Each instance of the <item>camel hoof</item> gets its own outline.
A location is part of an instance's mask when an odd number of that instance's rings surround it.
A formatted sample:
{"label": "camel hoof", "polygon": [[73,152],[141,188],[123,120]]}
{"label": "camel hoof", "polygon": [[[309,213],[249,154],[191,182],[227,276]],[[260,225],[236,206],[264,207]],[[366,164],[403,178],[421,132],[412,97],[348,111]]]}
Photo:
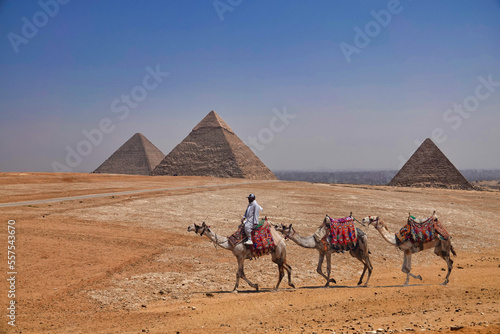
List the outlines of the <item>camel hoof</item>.
{"label": "camel hoof", "polygon": [[233,290],[232,293],[234,294],[238,294],[238,290]]}
{"label": "camel hoof", "polygon": [[439,285],[443,286],[446,286],[448,284],[448,280],[445,281]]}
{"label": "camel hoof", "polygon": [[296,288],[294,284],[290,283],[289,286],[295,289]]}
{"label": "camel hoof", "polygon": [[259,291],[259,287],[257,283],[255,287],[256,291]]}
{"label": "camel hoof", "polygon": [[332,279],[331,277],[330,282],[334,282],[332,283],[336,284],[336,281],[333,277]]}
{"label": "camel hoof", "polygon": [[419,275],[415,277],[417,279],[422,281],[422,279],[421,275]]}
{"label": "camel hoof", "polygon": [[330,282],[328,282],[323,286],[325,287],[329,287]]}

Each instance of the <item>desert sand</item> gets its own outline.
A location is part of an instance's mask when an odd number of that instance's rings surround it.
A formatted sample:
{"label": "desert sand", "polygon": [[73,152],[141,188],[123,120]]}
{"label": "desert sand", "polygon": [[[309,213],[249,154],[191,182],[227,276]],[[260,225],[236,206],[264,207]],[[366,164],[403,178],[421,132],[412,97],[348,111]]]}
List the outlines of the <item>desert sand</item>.
{"label": "desert sand", "polygon": [[[9,220],[16,220],[16,327],[7,324],[8,286],[4,280],[0,286],[3,311],[0,332],[17,333],[223,333],[253,332],[330,333],[400,332],[452,333],[500,333],[500,263],[498,222],[500,215],[500,192],[387,187],[376,186],[313,184],[304,182],[256,181],[199,177],[186,177],[35,173],[0,173],[0,235],[3,272],[7,272],[7,225]],[[205,221],[215,232],[227,236],[234,232],[246,207],[246,195],[253,192],[269,220],[274,223],[293,224],[296,231],[305,236],[313,234],[326,214],[339,218],[351,214],[359,220],[368,215],[379,215],[394,233],[404,224],[408,213],[423,218],[435,211],[451,236],[457,254],[449,285],[441,286],[445,273],[445,262],[429,251],[413,255],[413,273],[422,275],[423,281],[410,280],[410,286],[403,287],[406,275],[400,272],[404,254],[384,241],[373,227],[358,226],[367,233],[374,270],[368,287],[356,287],[363,266],[347,253],[332,256],[332,275],[338,283],[324,289],[324,279],[316,273],[318,253],[287,241],[288,263],[293,267],[292,278],[297,289],[289,288],[285,279],[277,292],[271,291],[278,278],[277,266],[270,261],[270,255],[246,262],[246,276],[262,288],[257,292],[241,281],[239,293],[231,293],[235,281],[236,261],[231,253],[217,247],[206,238],[186,231],[189,224]],[[31,202],[6,208],[2,204],[26,201]],[[75,199],[70,197],[94,194],[101,196]],[[118,194],[118,192],[148,190],[141,193]],[[38,200],[62,199],[42,203]]]}

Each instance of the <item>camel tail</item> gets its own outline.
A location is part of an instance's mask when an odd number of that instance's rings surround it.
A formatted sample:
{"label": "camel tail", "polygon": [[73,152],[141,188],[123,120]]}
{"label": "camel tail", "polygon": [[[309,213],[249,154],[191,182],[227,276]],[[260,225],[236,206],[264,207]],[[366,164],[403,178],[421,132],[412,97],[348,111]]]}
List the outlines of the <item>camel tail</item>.
{"label": "camel tail", "polygon": [[457,255],[452,245],[451,244],[450,242],[450,250],[454,256],[458,256]]}

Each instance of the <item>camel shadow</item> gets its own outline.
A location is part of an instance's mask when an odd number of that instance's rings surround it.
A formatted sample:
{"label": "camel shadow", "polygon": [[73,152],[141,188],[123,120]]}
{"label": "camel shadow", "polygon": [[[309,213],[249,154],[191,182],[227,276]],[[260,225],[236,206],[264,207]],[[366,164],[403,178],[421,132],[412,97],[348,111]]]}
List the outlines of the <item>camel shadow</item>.
{"label": "camel shadow", "polygon": [[272,288],[259,288],[259,290],[258,291],[254,289],[242,290],[238,290],[237,293],[233,291],[220,291],[222,290],[216,291],[200,292],[196,292],[193,294],[205,294],[210,297],[210,295],[215,296],[213,295],[232,294],[254,294],[270,292],[272,293],[275,292],[292,292],[298,289],[294,288],[286,288],[275,290]]}
{"label": "camel shadow", "polygon": [[364,285],[358,286],[337,285],[323,286],[303,286],[296,289],[333,289],[331,288],[340,289],[356,289],[377,288],[401,288],[410,287],[429,286],[433,286],[437,284],[409,284],[406,286],[402,285],[376,285],[362,286]]}
{"label": "camel shadow", "polygon": [[[394,288],[417,287],[425,287],[434,286],[437,284],[410,284],[406,286],[402,285],[383,285],[355,286],[341,285],[319,286],[303,286],[295,288],[286,288],[277,290],[277,291],[272,288],[259,288],[259,291],[252,289],[244,290],[240,290],[236,293],[241,294],[253,294],[271,292],[292,292],[298,290],[328,289],[355,289],[378,288]],[[210,296],[226,294],[236,294],[232,291],[210,291],[208,292],[196,292],[193,294],[205,294],[210,297]]]}

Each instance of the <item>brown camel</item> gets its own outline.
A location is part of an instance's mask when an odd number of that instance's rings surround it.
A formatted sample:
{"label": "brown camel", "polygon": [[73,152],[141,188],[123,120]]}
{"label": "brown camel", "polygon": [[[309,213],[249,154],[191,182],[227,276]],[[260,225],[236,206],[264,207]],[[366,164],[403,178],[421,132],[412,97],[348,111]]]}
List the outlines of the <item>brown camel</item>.
{"label": "brown camel", "polygon": [[[408,285],[410,276],[416,279],[422,280],[421,275],[415,275],[411,273],[411,258],[413,253],[417,253],[424,250],[429,249],[434,247],[434,253],[445,260],[447,264],[448,270],[445,280],[441,285],[446,285],[449,281],[449,277],[452,270],[453,261],[450,257],[450,252],[456,256],[456,253],[451,243],[451,237],[447,240],[443,240],[438,237],[434,238],[432,241],[423,243],[414,243],[409,240],[403,243],[399,243],[394,233],[389,232],[386,224],[376,216],[369,216],[363,219],[363,223],[373,224],[377,230],[387,242],[395,246],[404,252],[404,260],[402,268],[402,272],[407,274],[406,280],[404,286]],[[437,220],[437,216],[433,217]]]}
{"label": "brown camel", "polygon": [[[301,237],[293,228],[291,223],[288,227],[282,224],[276,227],[277,231],[281,232],[285,237],[290,239],[302,247],[316,249],[319,253],[319,258],[317,268],[317,272],[326,279],[325,287],[329,286],[330,282],[336,283],[335,278],[330,278],[331,270],[331,257],[332,253],[337,251],[333,250],[330,244],[326,251],[320,241],[324,235],[328,233],[327,229],[330,221],[328,214],[322,224],[314,235],[307,237]],[[373,269],[372,265],[370,261],[366,234],[358,228],[356,228],[358,239],[357,247],[349,251],[350,255],[359,260],[364,266],[363,271],[357,285],[361,285],[366,271],[368,270],[368,276],[364,286],[367,286]],[[326,276],[322,270],[322,266],[325,256],[327,261],[326,270]]]}
{"label": "brown camel", "polygon": [[[236,281],[233,292],[236,292],[239,285],[239,279],[242,278],[252,287],[258,291],[258,285],[251,282],[246,276],[244,272],[244,260],[253,258],[250,247],[240,243],[233,247],[227,237],[218,236],[217,234],[211,231],[204,221],[201,226],[197,225],[196,223],[188,227],[188,232],[193,231],[201,236],[205,235],[209,239],[217,245],[224,249],[229,250],[233,253],[237,260],[238,264],[238,269],[236,275]],[[277,290],[284,276],[284,270],[286,270],[288,275],[288,285],[294,288],[295,287],[291,279],[291,266],[287,264],[286,255],[286,247],[285,240],[277,233],[275,229],[270,227],[272,237],[276,246],[274,250],[271,253],[272,261],[278,265],[279,273],[279,278],[276,286],[273,290]]]}

